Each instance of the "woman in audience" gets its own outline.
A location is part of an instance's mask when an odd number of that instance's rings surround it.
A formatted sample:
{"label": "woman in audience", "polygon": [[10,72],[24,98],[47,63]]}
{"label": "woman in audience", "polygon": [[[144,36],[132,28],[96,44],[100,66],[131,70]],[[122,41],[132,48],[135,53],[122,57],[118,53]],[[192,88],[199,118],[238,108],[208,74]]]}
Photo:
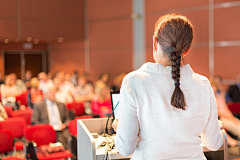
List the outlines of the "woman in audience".
{"label": "woman in audience", "polygon": [[[221,76],[214,76],[214,77],[210,79],[211,85],[213,89],[216,98],[218,113],[218,115],[220,119],[223,123],[223,128],[224,128],[229,132],[230,132],[239,138],[240,134],[240,120],[235,117],[229,109],[226,103],[225,97],[225,93],[222,86],[221,81],[222,80]],[[232,147],[230,148],[229,149],[230,153],[234,155],[240,155],[240,142],[234,139],[228,135],[228,144]]]}
{"label": "woman in audience", "polygon": [[101,86],[101,83],[105,83],[105,84],[109,85],[108,82],[109,84],[110,75],[107,73],[102,73],[100,76],[99,80],[96,82],[95,87],[97,87],[99,83]]}
{"label": "woman in audience", "polygon": [[97,88],[95,90],[95,94],[96,94],[94,98],[91,103],[92,107],[92,111],[94,116],[97,117],[97,116],[104,117],[108,116],[112,111],[111,104],[110,93],[110,89],[106,84],[101,82],[102,83],[99,83]]}
{"label": "woman in audience", "polygon": [[44,98],[42,91],[38,88],[39,84],[38,78],[37,77],[33,77],[35,78],[32,78],[30,82],[31,86],[30,92],[31,98],[31,102],[33,103],[38,102],[43,100]]}
{"label": "woman in audience", "polygon": [[[161,160],[165,159],[198,160],[203,160],[205,159],[201,145],[201,141],[208,148],[212,150],[217,150],[223,145],[223,141],[218,122],[218,117],[215,97],[210,84],[207,78],[196,73],[192,70],[189,64],[183,65],[182,58],[188,54],[193,38],[193,27],[190,21],[186,17],[179,14],[170,14],[160,17],[155,26],[155,31],[153,37],[153,57],[156,63],[146,63],[137,70],[130,73],[125,76],[120,90],[119,119],[114,121],[113,127],[116,131],[115,145],[120,154],[127,156],[133,154],[131,160],[143,160],[148,159]],[[199,137],[201,134],[201,140]]]}
{"label": "woman in audience", "polygon": [[8,116],[3,106],[0,104],[0,121],[3,121],[8,118]]}
{"label": "woman in audience", "polygon": [[83,74],[81,74],[78,79],[78,86],[76,86],[74,94],[74,99],[78,102],[91,101],[94,95],[93,86],[89,84],[87,84],[87,77]]}
{"label": "woman in audience", "polygon": [[12,110],[16,110],[18,109],[15,102],[16,100],[16,98],[15,97],[20,94],[19,90],[18,90],[16,85],[12,85],[15,83],[11,82],[14,80],[10,77],[12,76],[7,75],[9,76],[6,76],[5,80],[5,84],[2,84],[1,87],[1,94],[2,104],[5,106],[10,106],[14,109]]}
{"label": "woman in audience", "polygon": [[120,91],[121,86],[123,79],[126,74],[124,73],[119,74],[121,75],[116,76],[113,80],[113,85],[112,90],[115,92]]}

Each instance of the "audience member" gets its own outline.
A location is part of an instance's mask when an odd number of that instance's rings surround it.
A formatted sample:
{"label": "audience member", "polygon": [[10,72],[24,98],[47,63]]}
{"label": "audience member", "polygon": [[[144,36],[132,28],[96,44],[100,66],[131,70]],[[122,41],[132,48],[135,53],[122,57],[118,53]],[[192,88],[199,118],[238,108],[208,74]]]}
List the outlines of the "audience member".
{"label": "audience member", "polygon": [[35,77],[31,79],[30,83],[31,85],[31,90],[30,88],[28,95],[30,96],[27,96],[31,99],[28,99],[28,103],[30,107],[31,106],[32,109],[33,107],[33,105],[32,104],[43,100],[44,99],[42,91],[38,88],[39,84],[39,82],[37,78]]}
{"label": "audience member", "polygon": [[48,86],[45,91],[44,94],[45,99],[42,101],[35,103],[33,109],[32,119],[32,123],[33,125],[38,124],[49,124],[53,127],[56,132],[57,136],[57,141],[61,142],[64,146],[66,149],[67,147],[67,139],[69,135],[68,129],[67,128],[69,120],[69,113],[64,104],[60,102],[56,101],[55,94],[56,94],[56,90],[54,86]]}
{"label": "audience member", "polygon": [[27,89],[26,86],[22,80],[18,79],[17,80],[17,75],[15,73],[11,73],[9,76],[11,77],[11,80],[12,86],[16,86],[16,87],[19,92],[20,93],[21,93]]}
{"label": "audience member", "polygon": [[[225,100],[225,96],[223,88],[221,82],[221,76],[214,76],[210,81],[216,98],[218,113],[218,115],[220,119],[223,123],[223,128],[228,129],[226,130],[237,136],[240,138],[240,120],[235,117],[229,109],[227,105]],[[240,155],[240,144],[239,142],[228,135],[228,144],[233,147],[235,147],[235,146],[239,147],[237,155]],[[231,154],[235,154],[237,153],[233,153]],[[232,150],[232,149],[233,148],[229,149]]]}
{"label": "audience member", "polygon": [[237,76],[237,83],[233,85],[230,86],[228,90],[228,94],[231,99],[232,102],[240,102],[240,73],[238,73]]}
{"label": "audience member", "polygon": [[92,107],[92,111],[94,116],[100,115],[100,117],[105,117],[109,115],[112,111],[111,105],[110,92],[110,88],[105,84],[107,83],[100,82],[99,81],[98,86],[95,90],[96,95],[92,101],[91,103]]}
{"label": "audience member", "polygon": [[59,78],[54,78],[53,83],[54,81],[54,85],[56,89],[56,96],[55,94],[56,98],[56,102],[57,101],[61,102],[65,104],[68,103],[72,103],[73,101],[73,99],[69,92],[67,92],[60,90],[60,88],[61,82]]}
{"label": "audience member", "polygon": [[27,70],[25,73],[25,77],[24,82],[27,88],[30,89],[31,87],[31,82],[30,82],[32,77],[32,73],[31,70]]}
{"label": "audience member", "polygon": [[5,106],[10,106],[14,109],[12,110],[16,110],[18,109],[15,102],[16,100],[16,98],[15,97],[21,93],[18,89],[16,85],[13,85],[14,83],[10,81],[14,81],[13,80],[10,75],[8,76],[6,76],[5,80],[5,84],[2,84],[1,87],[1,94],[2,104]]}
{"label": "audience member", "polygon": [[101,86],[101,83],[106,83],[104,84],[110,85],[108,84],[109,82],[110,77],[108,73],[102,73],[100,76],[99,80],[96,82],[95,87],[97,87],[99,83]]}
{"label": "audience member", "polygon": [[78,84],[78,82],[79,74],[77,70],[75,70],[71,76],[71,81],[74,86],[77,86]]}
{"label": "audience member", "polygon": [[42,90],[43,94],[45,92],[47,87],[53,85],[53,83],[51,79],[48,79],[48,78],[45,72],[42,72],[38,74],[38,78],[40,81],[39,85],[39,89]]}
{"label": "audience member", "polygon": [[83,74],[79,76],[78,81],[78,86],[76,86],[74,94],[74,98],[77,102],[90,101],[92,100],[94,93],[93,86],[89,84],[87,84],[87,77]]}
{"label": "audience member", "polygon": [[3,106],[0,104],[0,121],[3,121],[8,118],[8,116]]}
{"label": "audience member", "polygon": [[60,87],[59,89],[63,92],[68,92],[72,95],[74,92],[74,88],[73,84],[69,81],[66,81],[65,78],[65,73],[62,71],[61,71],[56,74],[56,78],[59,78],[61,82]]}
{"label": "audience member", "polygon": [[47,76],[49,80],[53,80],[53,73],[52,72],[48,72]]}

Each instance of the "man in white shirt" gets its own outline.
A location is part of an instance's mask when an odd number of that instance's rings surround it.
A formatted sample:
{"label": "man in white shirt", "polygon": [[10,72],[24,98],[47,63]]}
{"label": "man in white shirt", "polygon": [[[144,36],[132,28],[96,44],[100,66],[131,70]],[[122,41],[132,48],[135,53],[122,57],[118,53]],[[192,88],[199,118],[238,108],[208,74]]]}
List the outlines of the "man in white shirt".
{"label": "man in white shirt", "polygon": [[38,124],[49,124],[53,127],[57,134],[57,141],[61,142],[64,146],[66,149],[67,147],[67,139],[69,135],[68,129],[67,128],[69,120],[68,111],[63,103],[56,101],[55,97],[56,91],[55,87],[54,86],[50,86],[46,88],[46,92],[44,94],[45,99],[42,101],[35,103],[33,109],[32,119],[32,123],[33,125]]}
{"label": "man in white shirt", "polygon": [[53,86],[53,84],[52,80],[48,79],[48,78],[45,72],[42,72],[38,74],[38,78],[40,82],[39,85],[39,89],[42,90],[43,93],[46,92],[47,87],[49,86]]}
{"label": "man in white shirt", "polygon": [[59,78],[54,78],[53,83],[54,81],[54,85],[56,89],[56,92],[55,97],[56,95],[56,100],[65,104],[68,103],[72,103],[73,101],[73,99],[69,92],[68,92],[61,90],[60,89],[61,82]]}

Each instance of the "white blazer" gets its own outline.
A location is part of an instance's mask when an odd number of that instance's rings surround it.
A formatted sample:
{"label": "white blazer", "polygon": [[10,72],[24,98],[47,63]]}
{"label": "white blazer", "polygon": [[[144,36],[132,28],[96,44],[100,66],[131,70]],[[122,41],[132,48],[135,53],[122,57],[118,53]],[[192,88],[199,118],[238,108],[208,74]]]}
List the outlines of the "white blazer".
{"label": "white blazer", "polygon": [[[116,138],[115,143],[117,149],[121,154],[125,156],[133,154],[132,160],[204,160],[203,150],[200,145],[202,141],[210,150],[216,150],[220,148],[223,143],[222,136],[220,132],[220,128],[218,122],[218,116],[215,97],[210,84],[207,78],[194,72],[188,64],[180,67],[180,86],[185,96],[187,106],[185,110],[175,108],[169,103],[174,90],[174,83],[171,72],[171,66],[165,66],[155,63],[145,63],[141,68],[126,75],[123,81],[120,93],[119,114],[119,118]],[[200,134],[202,138],[198,138]]]}

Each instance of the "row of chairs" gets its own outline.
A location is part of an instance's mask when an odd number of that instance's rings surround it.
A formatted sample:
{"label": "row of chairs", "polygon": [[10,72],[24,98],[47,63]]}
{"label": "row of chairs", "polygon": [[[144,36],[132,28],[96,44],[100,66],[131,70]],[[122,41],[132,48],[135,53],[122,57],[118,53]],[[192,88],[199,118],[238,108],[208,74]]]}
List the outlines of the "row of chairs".
{"label": "row of chairs", "polygon": [[[24,138],[29,142],[35,142],[38,148],[39,147],[43,145],[49,145],[49,143],[55,143],[56,141],[56,133],[52,127],[53,126],[47,125],[49,124],[33,125],[29,125],[27,126],[25,119],[22,117],[13,117],[9,118],[4,121],[0,122],[0,144],[4,144],[0,146],[0,153],[4,153],[9,152],[14,150],[14,152],[17,150],[23,150],[26,145],[25,143],[20,141],[20,139]],[[38,160],[54,159],[67,158],[72,157],[72,153],[71,153],[67,151],[63,151],[65,152],[60,152],[49,154],[48,156],[44,156],[41,152],[36,152],[36,156]],[[88,119],[93,117],[86,115],[83,116],[80,116],[69,122],[69,130],[71,137],[75,137],[74,140],[76,145],[77,125],[77,120],[80,119]],[[8,160],[12,159],[19,160],[23,160],[23,159],[15,157],[9,157],[2,159],[4,160]],[[76,148],[72,148],[73,153],[77,154],[77,148],[75,147]]]}

